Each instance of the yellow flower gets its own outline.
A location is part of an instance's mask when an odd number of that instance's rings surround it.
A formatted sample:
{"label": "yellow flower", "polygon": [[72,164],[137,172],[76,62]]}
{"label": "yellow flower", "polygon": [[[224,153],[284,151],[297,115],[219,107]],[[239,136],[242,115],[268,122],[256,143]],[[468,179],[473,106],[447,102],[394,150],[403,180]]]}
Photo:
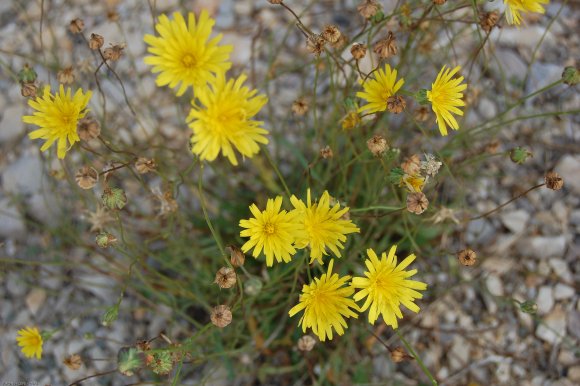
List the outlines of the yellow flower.
{"label": "yellow flower", "polygon": [[401,180],[401,186],[405,185],[410,192],[421,192],[425,184],[425,178],[420,176],[421,175],[414,175],[404,174]]}
{"label": "yellow flower", "polygon": [[351,111],[343,118],[342,123],[342,129],[345,130],[349,130],[354,128],[359,125],[359,124],[361,120],[358,112],[356,111]]}
{"label": "yellow flower", "polygon": [[548,4],[550,0],[503,0],[506,7],[505,14],[509,24],[521,25],[521,14],[519,13],[534,12],[544,14],[545,10],[541,4]]}
{"label": "yellow flower", "polygon": [[361,289],[354,296],[355,302],[367,297],[361,308],[361,313],[370,307],[368,322],[373,325],[381,314],[385,323],[396,329],[398,325],[397,318],[403,318],[400,308],[401,304],[413,312],[419,312],[419,307],[414,303],[414,299],[421,299],[423,295],[416,290],[425,290],[427,286],[425,283],[407,279],[415,274],[417,270],[403,271],[416,257],[413,253],[397,265],[396,246],[390,248],[388,256],[383,252],[380,260],[372,249],[367,250],[368,259],[364,261],[369,272],[365,272],[365,277],[354,277],[352,281],[352,287]]}
{"label": "yellow flower", "polygon": [[268,101],[267,97],[263,95],[257,95],[257,90],[252,90],[242,85],[246,79],[246,75],[241,75],[235,80],[231,79],[226,82],[224,74],[218,74],[216,81],[208,87],[196,90],[196,96],[201,104],[201,107],[192,101],[193,107],[187,119],[194,135],[191,139],[193,153],[199,155],[201,160],[214,161],[221,150],[223,156],[227,157],[234,166],[238,164],[234,148],[244,156],[250,158],[259,151],[258,143],[267,144],[268,140],[265,136],[268,132],[260,126],[264,123],[252,119]]}
{"label": "yellow flower", "polygon": [[334,260],[330,260],[327,273],[318,278],[314,278],[314,281],[307,285],[304,285],[299,299],[299,303],[288,312],[290,317],[303,310],[305,311],[299,322],[304,333],[307,328],[311,328],[314,334],[318,336],[321,341],[332,340],[333,336],[333,328],[340,335],[344,335],[344,329],[348,328],[345,318],[353,317],[358,319],[358,315],[351,309],[358,310],[358,305],[349,297],[355,292],[351,286],[343,287],[351,277],[347,276],[339,277],[337,273],[332,274]]}
{"label": "yellow flower", "polygon": [[26,327],[28,328],[21,329],[17,332],[18,336],[16,338],[18,345],[23,353],[27,358],[32,358],[36,356],[37,359],[41,359],[42,351],[43,340],[37,328],[35,327]]}
{"label": "yellow flower", "polygon": [[51,94],[49,86],[45,86],[42,97],[38,97],[35,99],[30,99],[28,103],[35,111],[33,115],[23,116],[21,121],[39,126],[40,128],[29,133],[29,138],[34,139],[40,138],[47,141],[41,146],[41,151],[46,151],[53,143],[57,141],[57,155],[59,159],[63,159],[70,148],[76,142],[80,141],[77,131],[77,122],[86,115],[89,110],[86,108],[92,95],[91,90],[84,94],[82,89],[78,89],[72,97],[71,94],[71,89],[67,88],[66,93],[63,85],[60,85],[59,92],[55,95]]}
{"label": "yellow flower", "polygon": [[195,15],[189,12],[187,24],[181,13],[175,12],[171,21],[164,13],[159,18],[159,23],[154,27],[160,36],[145,35],[144,40],[149,46],[148,51],[152,55],[145,58],[145,63],[153,66],[152,73],[160,73],[155,81],[159,87],[167,85],[171,88],[175,88],[179,85],[176,93],[178,97],[183,94],[189,86],[198,87],[204,87],[207,82],[212,80],[214,74],[223,73],[230,68],[229,55],[233,48],[231,45],[223,46],[217,46],[222,37],[221,34],[211,39],[212,28],[215,22],[208,14],[206,10],[203,10],[196,21]]}
{"label": "yellow flower", "polygon": [[463,95],[462,91],[466,89],[468,85],[460,83],[464,80],[463,76],[452,78],[462,68],[458,65],[452,70],[443,66],[432,86],[431,90],[426,92],[427,99],[431,102],[441,134],[444,136],[448,135],[446,124],[455,130],[459,130],[459,126],[452,113],[463,117],[463,113],[458,107],[466,106],[462,99]]}
{"label": "yellow flower", "polygon": [[280,195],[273,199],[268,199],[265,211],[260,211],[256,205],[252,204],[249,208],[254,218],[240,220],[239,225],[243,228],[248,228],[241,231],[240,237],[251,237],[242,247],[242,251],[246,252],[253,248],[253,255],[256,259],[263,250],[266,257],[266,263],[268,267],[272,266],[275,258],[277,262],[289,262],[296,251],[293,245],[297,231],[296,230],[297,225],[295,221],[296,212],[292,211],[288,213],[286,210],[281,210],[283,199]]}
{"label": "yellow flower", "polygon": [[360,92],[357,92],[356,96],[367,101],[368,103],[357,110],[360,112],[373,113],[387,110],[387,99],[395,94],[404,84],[404,79],[396,80],[397,74],[397,69],[392,70],[389,64],[386,64],[384,69],[377,70],[374,79],[367,79],[363,84],[364,91]]}
{"label": "yellow flower", "polygon": [[293,195],[290,200],[299,215],[299,233],[296,240],[296,247],[300,249],[309,246],[311,250],[310,257],[310,263],[317,259],[320,264],[324,264],[322,258],[323,255],[328,255],[327,248],[331,250],[335,256],[341,257],[340,249],[344,248],[343,244],[346,240],[346,234],[360,232],[360,229],[350,220],[341,219],[348,213],[349,208],[347,207],[341,209],[338,203],[331,207],[330,204],[330,196],[327,190],[324,192],[318,203],[312,203],[310,189],[307,190],[307,204]]}

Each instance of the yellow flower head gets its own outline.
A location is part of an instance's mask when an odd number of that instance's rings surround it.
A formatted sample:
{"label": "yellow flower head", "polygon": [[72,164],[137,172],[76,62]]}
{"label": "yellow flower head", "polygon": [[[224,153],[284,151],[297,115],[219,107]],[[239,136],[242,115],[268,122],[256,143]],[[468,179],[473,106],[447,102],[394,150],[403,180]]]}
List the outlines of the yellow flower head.
{"label": "yellow flower head", "polygon": [[453,129],[458,130],[459,126],[452,113],[463,117],[463,113],[458,107],[465,106],[465,102],[462,100],[463,96],[462,92],[467,88],[467,84],[460,84],[464,80],[463,76],[452,78],[462,68],[458,65],[452,70],[443,66],[436,79],[432,85],[432,89],[426,93],[427,99],[431,102],[433,111],[436,115],[436,119],[440,131],[443,136],[447,136],[447,124]]}
{"label": "yellow flower head", "polygon": [[520,25],[522,19],[520,13],[533,12],[544,14],[545,10],[541,4],[548,4],[550,0],[503,0],[506,7],[505,13],[508,23],[511,24]]}
{"label": "yellow flower head", "polygon": [[383,251],[380,261],[372,249],[367,250],[368,259],[364,261],[369,272],[365,272],[365,277],[354,277],[352,281],[352,287],[361,289],[354,296],[354,301],[359,301],[366,297],[364,304],[360,308],[362,312],[370,307],[369,316],[369,323],[373,325],[381,314],[385,323],[396,329],[398,325],[397,318],[403,318],[400,308],[401,304],[413,312],[419,312],[419,307],[414,303],[414,299],[421,299],[423,295],[416,290],[425,290],[427,286],[425,283],[407,279],[416,274],[417,270],[403,271],[416,258],[414,254],[410,255],[397,265],[396,246],[392,246],[388,255]]}
{"label": "yellow flower head", "polygon": [[321,341],[332,340],[333,336],[333,327],[339,335],[343,335],[347,325],[345,318],[353,317],[358,319],[358,315],[351,309],[358,310],[358,305],[349,297],[353,294],[354,290],[351,286],[343,287],[351,277],[347,276],[339,277],[338,274],[332,272],[334,260],[330,260],[327,273],[318,278],[314,278],[314,281],[307,285],[304,285],[299,299],[299,303],[289,311],[289,316],[293,316],[300,311],[304,310],[304,313],[299,322],[304,333],[307,328],[311,328],[314,334],[318,336]]}
{"label": "yellow flower head", "polygon": [[57,155],[59,159],[63,159],[70,148],[76,142],[80,141],[77,131],[77,122],[86,115],[89,110],[86,108],[92,95],[91,90],[84,94],[82,89],[78,89],[72,97],[71,94],[71,89],[67,88],[66,93],[62,84],[57,95],[52,95],[49,86],[45,86],[42,97],[38,97],[35,99],[29,99],[28,103],[35,111],[33,115],[23,116],[21,121],[39,126],[40,128],[29,133],[29,138],[34,139],[40,138],[47,141],[41,146],[41,151],[45,151],[52,146],[53,143],[57,141]]}
{"label": "yellow flower head", "polygon": [[396,80],[397,76],[397,69],[392,70],[389,64],[386,64],[384,69],[378,69],[375,73],[374,79],[367,79],[363,84],[364,91],[360,92],[357,92],[356,96],[365,100],[369,103],[359,108],[359,112],[373,113],[387,110],[387,99],[395,94],[404,84],[404,79]]}
{"label": "yellow flower head", "polygon": [[338,203],[331,207],[330,204],[330,196],[327,190],[324,192],[318,203],[312,203],[310,189],[307,190],[307,202],[305,203],[297,198],[293,195],[290,200],[298,213],[299,231],[296,241],[296,247],[300,249],[309,246],[311,250],[310,257],[310,263],[317,259],[320,264],[324,264],[322,258],[323,255],[328,255],[327,248],[331,250],[335,256],[341,257],[340,249],[344,248],[343,244],[346,240],[346,234],[360,232],[360,229],[350,220],[341,219],[348,212],[349,208],[345,207],[341,209]]}
{"label": "yellow flower head", "polygon": [[401,186],[405,185],[410,192],[421,192],[424,186],[426,181],[425,178],[419,175],[414,175],[404,174],[401,180]]}
{"label": "yellow flower head", "polygon": [[198,87],[204,87],[207,82],[212,80],[214,74],[223,73],[231,67],[229,60],[229,54],[233,49],[232,45],[222,46],[217,46],[222,37],[221,34],[211,39],[212,28],[215,22],[204,9],[196,20],[194,13],[189,13],[187,24],[181,13],[175,12],[171,21],[164,13],[159,18],[159,23],[154,27],[160,36],[144,35],[144,41],[149,45],[148,52],[153,55],[145,57],[145,63],[153,66],[152,73],[160,73],[155,81],[159,87],[167,85],[171,88],[175,88],[179,85],[177,96],[182,95],[189,86]]}
{"label": "yellow flower head", "polygon": [[283,199],[280,195],[273,199],[268,199],[265,211],[260,211],[255,204],[250,205],[250,210],[254,218],[240,220],[239,225],[243,228],[248,228],[241,231],[240,237],[251,237],[242,247],[242,251],[246,252],[253,248],[253,255],[256,259],[263,250],[266,257],[266,263],[268,267],[272,266],[275,258],[277,262],[289,262],[296,251],[293,245],[296,234],[296,221],[295,223],[296,212],[292,211],[289,213],[285,210],[281,210]]}
{"label": "yellow flower head", "polygon": [[43,340],[37,328],[35,327],[27,327],[18,331],[16,339],[23,353],[27,358],[31,358],[35,357],[40,360],[42,354],[42,350]]}
{"label": "yellow flower head", "polygon": [[246,79],[246,75],[241,75],[235,80],[231,79],[226,82],[224,74],[218,74],[215,83],[211,83],[209,87],[196,90],[196,97],[202,105],[192,102],[193,107],[187,119],[194,135],[191,139],[193,153],[199,155],[201,160],[214,161],[221,150],[223,156],[227,157],[234,166],[238,164],[234,148],[244,156],[250,158],[259,151],[258,143],[267,144],[269,140],[264,136],[269,132],[261,127],[263,122],[252,119],[267,102],[267,97],[263,95],[257,95],[257,90],[252,90],[242,85]]}

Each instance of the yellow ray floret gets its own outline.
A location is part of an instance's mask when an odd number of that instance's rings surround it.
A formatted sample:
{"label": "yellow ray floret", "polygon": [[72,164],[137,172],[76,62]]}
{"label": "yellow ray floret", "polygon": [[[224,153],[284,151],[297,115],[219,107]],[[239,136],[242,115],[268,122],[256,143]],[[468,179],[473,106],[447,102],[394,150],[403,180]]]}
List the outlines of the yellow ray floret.
{"label": "yellow ray floret", "polygon": [[452,70],[443,66],[436,79],[432,85],[432,89],[427,91],[426,95],[429,102],[431,102],[432,108],[436,116],[436,120],[440,131],[443,136],[447,136],[447,125],[454,130],[458,130],[459,126],[453,114],[463,116],[463,112],[458,108],[465,106],[465,102],[462,100],[463,96],[463,91],[467,88],[467,84],[461,84],[465,78],[463,76],[452,78],[462,67],[457,66]]}
{"label": "yellow ray floret", "polygon": [[289,316],[293,316],[304,309],[304,313],[299,322],[304,333],[310,327],[314,334],[318,336],[321,341],[332,340],[333,336],[333,328],[339,335],[343,335],[346,328],[348,327],[345,318],[351,317],[358,318],[358,315],[352,310],[359,310],[356,304],[350,297],[354,291],[353,287],[344,286],[351,276],[345,276],[341,277],[337,274],[332,272],[334,260],[330,260],[327,272],[309,284],[303,286],[302,293],[299,299],[299,303],[289,311]]}
{"label": "yellow ray floret", "polygon": [[274,259],[278,262],[289,262],[296,251],[293,245],[297,232],[297,228],[295,220],[297,212],[293,211],[288,213],[286,210],[281,210],[283,199],[280,195],[273,199],[268,199],[265,211],[260,211],[256,205],[252,203],[250,210],[254,217],[253,218],[240,220],[239,226],[247,229],[241,230],[240,237],[251,237],[242,247],[242,252],[247,252],[253,248],[253,255],[256,259],[263,251],[266,258],[266,265],[269,267],[273,265]]}
{"label": "yellow ray floret", "polygon": [[503,0],[506,7],[505,11],[506,19],[510,25],[511,24],[520,25],[522,20],[521,13],[533,12],[543,14],[545,13],[545,9],[543,8],[542,4],[548,4],[550,0]]}
{"label": "yellow ray floret", "polygon": [[222,34],[210,39],[212,28],[215,22],[204,9],[197,20],[193,13],[189,13],[187,24],[181,13],[175,12],[171,21],[164,13],[160,16],[155,28],[159,36],[145,35],[144,40],[149,46],[148,51],[151,55],[144,59],[145,63],[153,66],[152,73],[159,73],[156,82],[158,86],[168,86],[172,88],[178,87],[176,92],[177,96],[182,95],[188,87],[204,87],[207,82],[211,82],[216,73],[225,73],[231,66],[229,55],[234,46],[229,45],[219,46],[218,44],[222,38]]}
{"label": "yellow ray floret", "polygon": [[380,261],[373,249],[367,249],[368,259],[364,260],[368,270],[364,273],[366,277],[354,277],[352,281],[352,287],[360,289],[353,297],[356,302],[366,298],[364,304],[360,307],[361,312],[370,308],[368,318],[370,324],[374,324],[381,314],[384,321],[395,329],[398,327],[398,319],[403,317],[400,308],[400,304],[414,312],[419,312],[419,307],[414,303],[414,299],[421,299],[422,295],[418,290],[425,290],[427,286],[425,283],[408,279],[416,274],[417,270],[404,271],[416,258],[414,254],[410,255],[397,265],[396,246],[392,246],[388,255],[383,251]]}
{"label": "yellow ray floret", "polygon": [[339,203],[330,206],[330,195],[326,190],[317,203],[312,203],[310,189],[307,190],[307,202],[305,203],[293,195],[290,200],[295,209],[298,213],[299,233],[296,240],[296,247],[300,249],[306,247],[310,247],[310,263],[317,259],[320,264],[323,264],[322,255],[328,255],[327,249],[330,249],[335,256],[342,257],[339,249],[343,249],[347,234],[360,232],[360,230],[352,221],[343,218],[349,211],[348,207],[341,208]]}
{"label": "yellow ray floret", "polygon": [[268,141],[265,135],[269,133],[262,126],[263,122],[252,119],[267,102],[267,97],[263,95],[256,95],[258,91],[242,86],[247,77],[242,74],[236,79],[230,79],[226,82],[224,74],[218,74],[216,80],[207,87],[196,90],[196,97],[200,103],[192,102],[192,109],[188,117],[189,125],[193,131],[193,135],[191,139],[193,153],[199,155],[200,159],[211,161],[215,160],[220,152],[234,165],[238,164],[234,149],[244,156],[250,158],[259,152],[259,143],[267,145]]}
{"label": "yellow ray floret", "polygon": [[36,357],[36,359],[40,359],[42,354],[43,348],[43,340],[41,335],[36,327],[27,327],[18,331],[16,339],[18,344],[21,348],[22,353],[28,358]]}
{"label": "yellow ray floret", "polygon": [[59,159],[63,159],[70,148],[76,142],[80,141],[77,131],[77,124],[80,119],[86,116],[88,111],[87,106],[92,95],[91,91],[84,93],[82,89],[78,89],[72,97],[70,87],[65,91],[64,86],[60,85],[59,92],[54,95],[51,94],[49,86],[45,86],[42,96],[35,99],[30,99],[28,103],[35,111],[33,115],[23,116],[21,121],[39,126],[40,128],[29,133],[29,138],[34,139],[43,139],[47,141],[41,146],[41,151],[45,151],[57,141],[57,155]]}
{"label": "yellow ray floret", "polygon": [[404,84],[404,79],[399,79],[397,82],[397,69],[391,69],[390,64],[386,64],[384,69],[379,69],[374,73],[373,78],[366,80],[363,84],[363,91],[357,92],[356,96],[368,102],[357,110],[360,112],[371,113],[385,111],[387,107],[387,99],[395,94]]}

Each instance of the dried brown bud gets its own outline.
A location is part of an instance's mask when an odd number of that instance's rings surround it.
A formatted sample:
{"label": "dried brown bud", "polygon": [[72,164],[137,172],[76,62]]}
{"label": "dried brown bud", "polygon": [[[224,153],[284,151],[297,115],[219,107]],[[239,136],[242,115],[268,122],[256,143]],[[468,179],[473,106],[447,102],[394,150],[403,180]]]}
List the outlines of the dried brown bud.
{"label": "dried brown bud", "polygon": [[147,351],[151,350],[151,343],[147,340],[141,340],[136,343],[136,348],[140,351]]}
{"label": "dried brown bud", "polygon": [[310,335],[303,335],[297,342],[297,347],[300,351],[307,352],[311,351],[316,343],[316,340]]}
{"label": "dried brown bud", "polygon": [[418,173],[420,169],[421,165],[420,157],[415,154],[411,156],[406,158],[405,159],[401,165],[401,167],[406,174],[410,175],[414,175]]}
{"label": "dried brown bud", "polygon": [[67,367],[72,370],[77,370],[81,367],[83,363],[81,358],[79,354],[74,354],[67,357],[63,360],[63,364]]}
{"label": "dried brown bud", "polygon": [[106,60],[115,61],[119,60],[122,54],[125,47],[125,44],[118,44],[114,45],[110,45],[112,46],[107,48],[103,51],[103,55]]}
{"label": "dried brown bud", "polygon": [[22,83],[21,88],[21,94],[23,97],[30,98],[35,98],[37,94],[38,87],[36,83],[32,82],[33,83]]}
{"label": "dried brown bud", "polygon": [[360,43],[354,43],[351,47],[350,51],[354,59],[359,60],[365,57],[366,56],[367,48],[364,44]]}
{"label": "dried brown bud", "polygon": [[100,135],[100,131],[101,131],[99,122],[93,118],[85,117],[80,120],[77,125],[77,132],[81,140],[86,141],[96,138]]}
{"label": "dried brown bud", "polygon": [[326,146],[320,150],[320,154],[323,159],[328,159],[333,157],[333,152],[331,148],[328,145]]}
{"label": "dried brown bud", "polygon": [[98,34],[92,33],[90,37],[89,44],[89,48],[92,50],[97,50],[101,48],[104,44],[104,37]]}
{"label": "dried brown bud", "polygon": [[407,206],[407,210],[412,213],[414,213],[418,215],[421,214],[428,208],[429,202],[424,193],[420,192],[412,192],[408,193],[406,202]]}
{"label": "dried brown bud", "polygon": [[309,109],[309,106],[305,98],[302,97],[295,100],[292,105],[292,109],[293,113],[299,116],[303,116]]}
{"label": "dried brown bud", "polygon": [[480,16],[480,25],[485,32],[489,34],[492,29],[497,23],[499,19],[499,12],[496,10],[493,11],[488,13],[482,13]]}
{"label": "dried brown bud", "polygon": [[381,8],[380,4],[375,0],[365,0],[356,8],[359,12],[364,18],[368,19],[374,16]]}
{"label": "dried brown bud", "polygon": [[223,267],[218,270],[216,274],[214,283],[218,284],[218,287],[227,289],[233,287],[236,282],[236,274],[234,269],[227,267]]}
{"label": "dried brown bud", "polygon": [[376,135],[367,141],[367,146],[368,148],[374,156],[379,157],[383,155],[386,150],[388,150],[388,145],[386,139],[380,135]]}
{"label": "dried brown bud", "polygon": [[267,0],[272,4],[278,5],[283,3],[283,0]]}
{"label": "dried brown bud", "polygon": [[426,121],[429,117],[429,111],[427,107],[423,106],[422,106],[415,112],[415,116],[414,116],[417,121],[422,122]]}
{"label": "dried brown bud", "polygon": [[458,252],[457,256],[460,263],[465,266],[471,266],[475,264],[477,259],[477,257],[476,253],[472,250],[468,248]]}
{"label": "dried brown bud", "polygon": [[372,50],[381,58],[388,58],[392,56],[397,55],[398,49],[396,42],[396,38],[391,31],[389,31],[387,37],[377,42]]}
{"label": "dried brown bud", "polygon": [[340,31],[336,25],[326,25],[323,30],[321,34],[321,37],[328,42],[332,44],[337,43],[340,39],[342,35]]}
{"label": "dried brown bud", "polygon": [[57,79],[59,83],[65,85],[73,83],[75,80],[75,74],[72,66],[70,66],[63,69],[57,73]]}
{"label": "dried brown bud", "polygon": [[79,187],[83,189],[90,189],[94,187],[98,181],[99,177],[97,170],[89,166],[85,166],[78,170],[75,176],[75,179]]}
{"label": "dried brown bud", "polygon": [[442,5],[447,1],[445,0],[433,0],[433,3],[436,5]]}
{"label": "dried brown bud", "polygon": [[76,34],[83,32],[85,25],[83,20],[79,18],[77,18],[69,22],[69,29],[71,33]]}
{"label": "dried brown bud", "polygon": [[405,350],[401,347],[400,346],[395,348],[390,352],[391,358],[394,363],[398,363],[401,362],[405,360],[414,359],[413,357],[407,354]]}
{"label": "dried brown bud", "polygon": [[230,260],[231,264],[235,267],[243,266],[245,262],[245,256],[242,250],[236,246],[232,245],[227,246],[230,250]]}
{"label": "dried brown bud", "polygon": [[564,183],[564,181],[561,176],[557,173],[553,171],[550,171],[546,173],[545,177],[545,181],[546,187],[552,190],[559,190],[563,187]]}
{"label": "dried brown bud", "polygon": [[139,157],[137,161],[135,163],[135,167],[138,173],[141,174],[145,174],[156,170],[157,169],[157,165],[154,159],[151,159],[143,157]]}
{"label": "dried brown bud", "polygon": [[489,153],[490,154],[496,154],[498,150],[500,143],[497,139],[495,139],[485,145],[485,152]]}
{"label": "dried brown bud", "polygon": [[230,308],[226,305],[220,305],[213,308],[210,315],[211,323],[220,328],[223,328],[230,324],[232,320],[232,314]]}
{"label": "dried brown bud", "polygon": [[320,35],[312,35],[308,37],[307,42],[307,50],[311,53],[315,54],[317,57],[321,54],[324,49],[326,42]]}
{"label": "dried brown bud", "polygon": [[387,107],[388,111],[392,113],[397,114],[401,113],[406,107],[406,103],[402,96],[395,95],[397,96],[392,96],[387,99]]}

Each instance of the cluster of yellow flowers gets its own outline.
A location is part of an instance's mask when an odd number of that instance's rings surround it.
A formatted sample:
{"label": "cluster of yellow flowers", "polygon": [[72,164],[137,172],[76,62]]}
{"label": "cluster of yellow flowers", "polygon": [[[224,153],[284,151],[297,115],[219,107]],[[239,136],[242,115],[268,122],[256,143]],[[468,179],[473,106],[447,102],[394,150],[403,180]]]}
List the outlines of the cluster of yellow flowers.
{"label": "cluster of yellow flowers", "polygon": [[[367,250],[368,258],[365,262],[368,270],[363,277],[352,278],[352,284],[346,285],[352,276],[340,276],[333,272],[334,259],[330,260],[327,272],[310,283],[304,286],[298,304],[289,311],[290,317],[303,310],[305,311],[299,323],[305,332],[308,327],[323,341],[332,339],[334,330],[341,336],[347,326],[345,318],[353,317],[357,319],[357,312],[363,312],[370,307],[369,322],[373,325],[381,314],[386,324],[398,328],[397,318],[403,318],[399,308],[401,304],[416,313],[420,308],[412,301],[423,297],[417,290],[425,290],[427,284],[407,279],[415,274],[417,270],[403,271],[415,259],[415,255],[411,255],[398,265],[394,245],[387,256],[384,252],[380,260],[372,249]],[[293,195],[290,199],[294,209],[289,211],[282,210],[283,199],[280,195],[274,199],[268,199],[265,210],[261,211],[254,203],[249,207],[254,218],[240,220],[241,236],[251,238],[241,247],[245,253],[253,249],[253,257],[259,257],[262,252],[266,256],[266,266],[272,266],[275,258],[278,262],[290,262],[297,249],[310,248],[310,263],[317,261],[324,265],[322,257],[331,253],[337,257],[341,257],[340,249],[343,249],[347,234],[360,232],[359,228],[350,220],[344,218],[348,215],[349,207],[343,207],[338,203],[331,204],[332,199],[326,190],[317,202],[312,201],[310,189],[308,189],[306,203]],[[356,302],[366,298],[363,305],[359,307]],[[355,295],[355,289],[360,289]]]}

